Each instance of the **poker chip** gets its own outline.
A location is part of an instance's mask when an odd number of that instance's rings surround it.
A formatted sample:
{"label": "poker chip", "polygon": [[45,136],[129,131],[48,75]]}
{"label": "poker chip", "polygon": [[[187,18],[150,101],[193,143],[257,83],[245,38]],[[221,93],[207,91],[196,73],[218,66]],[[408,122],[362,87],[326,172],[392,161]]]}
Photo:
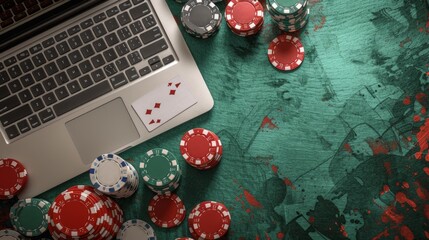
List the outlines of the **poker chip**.
{"label": "poker chip", "polygon": [[266,0],[266,6],[267,10],[271,16],[272,20],[275,22],[279,29],[288,32],[293,32],[297,31],[301,29],[308,23],[310,11],[308,7],[308,0]]}
{"label": "poker chip", "polygon": [[174,239],[176,240],[195,240],[193,238],[185,237],[181,237],[179,238]]}
{"label": "poker chip", "polygon": [[150,218],[153,223],[160,227],[167,228],[177,227],[182,223],[185,218],[186,214],[186,210],[184,205],[181,199],[177,195],[173,194],[166,194],[162,195],[155,195],[149,203],[148,209],[148,213]]}
{"label": "poker chip", "polygon": [[198,169],[203,170],[210,169],[216,166],[220,162],[223,152],[223,147],[221,142],[219,138],[216,134],[209,130],[202,128],[194,128],[185,133],[182,138],[180,144],[180,149],[182,156],[188,164]]}
{"label": "poker chip", "polygon": [[15,229],[21,234],[25,236],[31,237],[38,236],[42,234],[47,230],[49,221],[48,212],[51,206],[49,202],[45,200],[36,198],[29,198],[20,200],[13,205],[10,210],[9,216],[12,224]]}
{"label": "poker chip", "polygon": [[208,240],[219,239],[226,234],[229,228],[231,222],[231,218],[230,213],[226,207],[221,203],[213,201],[205,201],[201,203],[196,205],[189,215],[188,220],[188,228],[193,238],[198,239],[206,239]]}
{"label": "poker chip", "polygon": [[137,191],[139,182],[139,178],[138,173],[134,167],[130,164],[120,157],[114,154],[103,154],[94,160],[89,171],[90,179],[94,187],[101,192],[110,196],[117,198],[126,198],[131,196]]}
{"label": "poker chip", "polygon": [[22,163],[17,160],[9,158],[0,159],[0,199],[10,199],[17,195],[25,186],[28,180],[28,175],[26,170]]}
{"label": "poker chip", "polygon": [[283,71],[290,71],[295,69],[299,67],[302,63],[305,55],[304,48],[300,40],[296,37],[290,35],[282,34],[273,39],[270,44],[268,50],[268,58],[272,65],[276,68]]}
{"label": "poker chip", "polygon": [[147,151],[140,163],[140,171],[144,182],[146,186],[154,192],[158,194],[163,194],[170,193],[178,188],[181,177],[181,170],[177,160],[173,153],[166,149],[156,148],[151,150]]}
{"label": "poker chip", "polygon": [[22,240],[26,238],[20,234],[20,233],[10,229],[2,229],[4,230],[0,230],[0,240]]}
{"label": "poker chip", "polygon": [[219,28],[221,23],[222,17],[221,13],[219,9],[212,1],[208,0],[190,0],[182,7],[181,14],[181,21],[184,28],[186,32],[195,37],[204,39],[209,37],[213,35],[217,32]]}
{"label": "poker chip", "polygon": [[250,36],[255,34],[259,32],[262,28],[264,20],[264,12],[263,5],[257,0],[230,0],[225,9],[225,18],[228,26],[232,32],[240,36]]}
{"label": "poker chip", "polygon": [[116,237],[117,240],[157,240],[154,230],[149,224],[142,220],[138,219],[133,219],[127,221],[123,223]]}
{"label": "poker chip", "polygon": [[98,192],[91,186],[78,185],[69,188],[57,196],[48,211],[49,221],[48,229],[54,239],[98,239],[102,240],[112,239],[118,232],[123,221],[123,213],[119,206],[107,196]]}

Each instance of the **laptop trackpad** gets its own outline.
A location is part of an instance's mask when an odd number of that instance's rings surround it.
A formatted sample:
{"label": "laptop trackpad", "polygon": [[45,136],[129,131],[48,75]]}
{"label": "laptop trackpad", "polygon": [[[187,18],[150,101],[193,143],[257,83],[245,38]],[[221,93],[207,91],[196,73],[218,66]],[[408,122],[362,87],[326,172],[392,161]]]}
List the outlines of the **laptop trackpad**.
{"label": "laptop trackpad", "polygon": [[66,127],[81,157],[82,161],[86,164],[90,163],[98,156],[105,153],[110,153],[115,150],[124,146],[139,138],[139,134],[121,98],[118,98],[74,119],[66,123]]}

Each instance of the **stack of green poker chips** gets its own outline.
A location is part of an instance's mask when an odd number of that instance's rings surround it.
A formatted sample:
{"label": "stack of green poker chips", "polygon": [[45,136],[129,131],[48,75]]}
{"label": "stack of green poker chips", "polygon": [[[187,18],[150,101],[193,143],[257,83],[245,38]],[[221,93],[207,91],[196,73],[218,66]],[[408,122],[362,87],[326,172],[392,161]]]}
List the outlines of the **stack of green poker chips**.
{"label": "stack of green poker chips", "polygon": [[280,29],[287,32],[293,32],[297,31],[301,29],[308,23],[309,19],[310,9],[309,10],[308,0],[266,0],[266,7],[271,16],[272,20],[276,23],[279,28]]}
{"label": "stack of green poker chips", "polygon": [[20,200],[11,207],[9,215],[13,226],[19,233],[25,236],[30,237],[38,236],[44,233],[48,229],[49,220],[48,211],[52,204],[47,201],[42,199],[34,198],[29,198]]}
{"label": "stack of green poker chips", "polygon": [[140,172],[142,176],[144,182],[149,189],[158,194],[164,194],[172,192],[178,188],[181,175],[181,170],[176,157],[171,152],[166,149],[158,148],[147,151],[140,162]]}

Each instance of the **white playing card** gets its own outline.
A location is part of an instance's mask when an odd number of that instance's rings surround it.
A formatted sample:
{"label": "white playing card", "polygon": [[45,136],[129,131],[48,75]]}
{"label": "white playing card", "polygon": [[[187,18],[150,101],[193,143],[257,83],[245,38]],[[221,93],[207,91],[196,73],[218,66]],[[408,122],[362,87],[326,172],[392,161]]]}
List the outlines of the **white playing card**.
{"label": "white playing card", "polygon": [[165,84],[158,87],[144,95],[133,103],[132,106],[148,130],[150,132],[170,120],[190,107],[197,103],[196,99],[187,88],[186,83],[183,79],[178,76]]}

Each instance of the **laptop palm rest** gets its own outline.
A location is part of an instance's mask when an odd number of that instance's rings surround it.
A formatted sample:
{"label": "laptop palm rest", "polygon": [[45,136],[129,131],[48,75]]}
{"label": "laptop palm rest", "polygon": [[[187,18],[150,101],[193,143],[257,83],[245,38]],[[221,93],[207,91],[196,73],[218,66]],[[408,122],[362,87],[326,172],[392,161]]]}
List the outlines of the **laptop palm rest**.
{"label": "laptop palm rest", "polygon": [[84,164],[90,163],[98,156],[105,153],[109,153],[126,145],[133,141],[139,139],[139,134],[121,98],[120,97],[74,119],[66,123],[66,127],[79,153]]}

